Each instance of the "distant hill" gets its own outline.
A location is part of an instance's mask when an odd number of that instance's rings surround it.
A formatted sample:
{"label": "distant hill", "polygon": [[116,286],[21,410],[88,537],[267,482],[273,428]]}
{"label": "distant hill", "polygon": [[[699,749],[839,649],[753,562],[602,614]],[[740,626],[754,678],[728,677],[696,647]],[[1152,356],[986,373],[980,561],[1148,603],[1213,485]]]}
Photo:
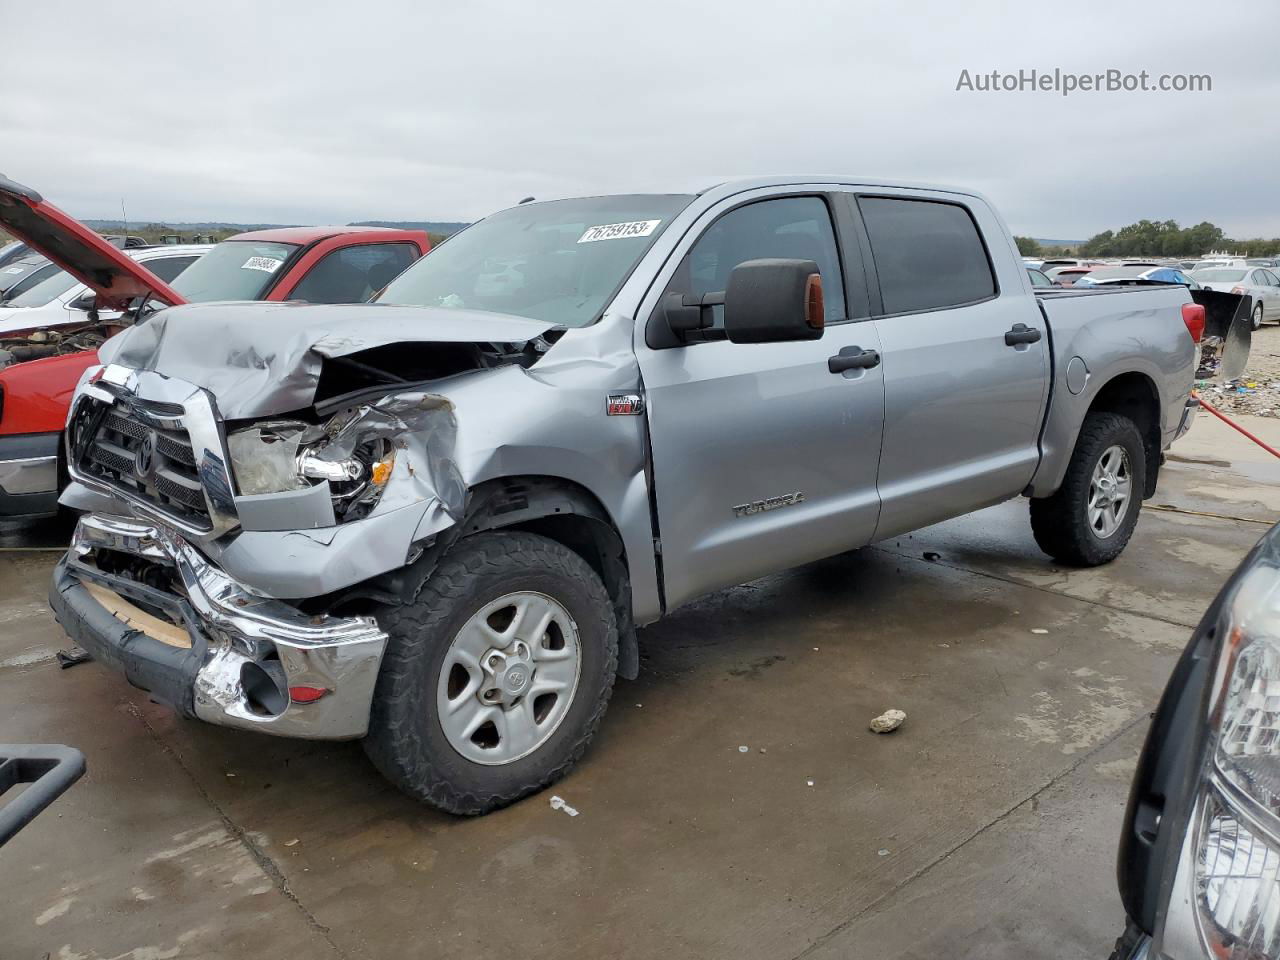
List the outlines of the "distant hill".
{"label": "distant hill", "polygon": [[464,222],[430,222],[408,221],[386,221],[375,220],[355,222],[349,225],[356,226],[379,226],[403,229],[421,229],[433,234],[448,236],[458,232],[471,224]]}
{"label": "distant hill", "polygon": [[1082,245],[1087,241],[1081,240],[1065,240],[1038,238],[1033,238],[1043,247],[1058,247],[1075,248]]}
{"label": "distant hill", "polygon": [[[131,233],[165,231],[179,234],[200,233],[230,234],[289,226],[296,226],[300,224],[212,222],[143,221],[131,221],[128,226]],[[470,224],[463,222],[374,221],[350,223],[354,226],[382,226],[406,229],[422,229],[433,234],[447,236],[457,232]],[[120,220],[106,220],[89,219],[82,221],[96,232],[123,233],[126,225]]]}

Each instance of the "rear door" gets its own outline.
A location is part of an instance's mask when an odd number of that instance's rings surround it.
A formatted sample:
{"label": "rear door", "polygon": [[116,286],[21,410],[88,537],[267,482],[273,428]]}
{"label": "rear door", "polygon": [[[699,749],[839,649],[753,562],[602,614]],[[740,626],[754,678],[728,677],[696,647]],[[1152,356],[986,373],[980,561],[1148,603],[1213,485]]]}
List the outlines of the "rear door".
{"label": "rear door", "polygon": [[1272,270],[1262,269],[1256,271],[1263,286],[1261,290],[1264,302],[1264,315],[1266,319],[1275,320],[1280,320],[1280,279]]}
{"label": "rear door", "polygon": [[1048,387],[1048,339],[1044,321],[1025,274],[1008,249],[988,250],[984,236],[1007,247],[1003,225],[989,208],[976,198],[894,191],[877,195],[859,194],[854,202],[865,226],[877,288],[873,308],[882,349],[885,392],[885,425],[878,480],[882,514],[874,538],[883,539],[1004,500],[1023,491],[1040,459],[1038,442]]}
{"label": "rear door", "polygon": [[[857,243],[836,244],[849,220],[836,199],[816,189],[782,197],[774,191],[755,191],[725,200],[707,211],[672,254],[646,298],[636,325],[636,349],[645,388],[667,608],[703,593],[870,542],[879,512],[875,484],[883,415],[883,389],[878,362],[879,341],[869,315],[865,277]],[[674,343],[660,311],[661,297],[666,293],[701,294],[725,290],[731,270],[742,261],[767,257],[813,259],[823,279],[827,327],[818,341],[739,345],[725,341]],[[832,373],[827,363],[842,352],[876,351],[876,363]]]}

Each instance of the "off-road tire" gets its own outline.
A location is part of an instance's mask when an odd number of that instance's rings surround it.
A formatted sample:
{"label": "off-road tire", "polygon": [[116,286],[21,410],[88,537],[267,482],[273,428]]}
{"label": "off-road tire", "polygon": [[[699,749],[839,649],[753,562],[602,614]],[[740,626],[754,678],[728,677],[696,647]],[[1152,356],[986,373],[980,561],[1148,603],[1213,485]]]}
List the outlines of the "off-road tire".
{"label": "off-road tire", "polygon": [[[1034,537],[1041,550],[1063,564],[1086,567],[1100,565],[1112,561],[1123,551],[1137,523],[1146,481],[1146,459],[1141,435],[1132,420],[1119,414],[1107,412],[1096,412],[1088,415],[1078,437],[1066,474],[1058,491],[1049,497],[1030,499],[1030,520]],[[1131,500],[1120,526],[1110,537],[1104,539],[1097,536],[1089,525],[1088,516],[1089,491],[1094,468],[1104,452],[1113,445],[1121,445],[1128,455],[1131,480]]]}
{"label": "off-road tire", "polygon": [[[542,789],[565,775],[581,757],[607,709],[616,673],[618,643],[616,622],[611,601],[597,573],[577,554],[549,538],[522,532],[476,534],[454,545],[412,603],[386,608],[378,618],[389,639],[375,690],[365,751],[380,772],[406,794],[453,814],[479,816]],[[450,745],[436,717],[436,694],[441,666],[453,638],[470,617],[485,604],[511,591],[536,590],[560,601],[578,626],[582,660],[578,685],[569,711],[551,737],[531,754],[504,765],[488,766],[466,759]]]}

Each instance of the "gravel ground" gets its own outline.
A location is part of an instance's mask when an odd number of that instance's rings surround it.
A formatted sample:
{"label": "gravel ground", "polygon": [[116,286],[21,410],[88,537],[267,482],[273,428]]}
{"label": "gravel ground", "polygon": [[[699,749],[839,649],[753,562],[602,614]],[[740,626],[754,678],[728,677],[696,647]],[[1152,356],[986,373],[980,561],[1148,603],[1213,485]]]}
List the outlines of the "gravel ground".
{"label": "gravel ground", "polygon": [[1280,325],[1268,323],[1253,333],[1252,345],[1245,375],[1230,385],[1204,381],[1200,391],[1210,403],[1227,414],[1248,414],[1280,418]]}

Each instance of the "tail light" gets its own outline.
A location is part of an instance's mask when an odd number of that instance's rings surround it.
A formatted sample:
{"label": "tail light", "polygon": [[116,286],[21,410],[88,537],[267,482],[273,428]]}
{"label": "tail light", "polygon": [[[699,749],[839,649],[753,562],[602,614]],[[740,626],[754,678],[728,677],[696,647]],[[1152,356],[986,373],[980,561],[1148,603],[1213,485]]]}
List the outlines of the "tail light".
{"label": "tail light", "polygon": [[1238,286],[1232,288],[1231,293],[1237,295],[1245,295],[1246,293],[1245,288]]}
{"label": "tail light", "polygon": [[1187,303],[1182,306],[1182,318],[1194,342],[1200,343],[1204,333],[1206,322],[1205,306],[1199,304]]}

